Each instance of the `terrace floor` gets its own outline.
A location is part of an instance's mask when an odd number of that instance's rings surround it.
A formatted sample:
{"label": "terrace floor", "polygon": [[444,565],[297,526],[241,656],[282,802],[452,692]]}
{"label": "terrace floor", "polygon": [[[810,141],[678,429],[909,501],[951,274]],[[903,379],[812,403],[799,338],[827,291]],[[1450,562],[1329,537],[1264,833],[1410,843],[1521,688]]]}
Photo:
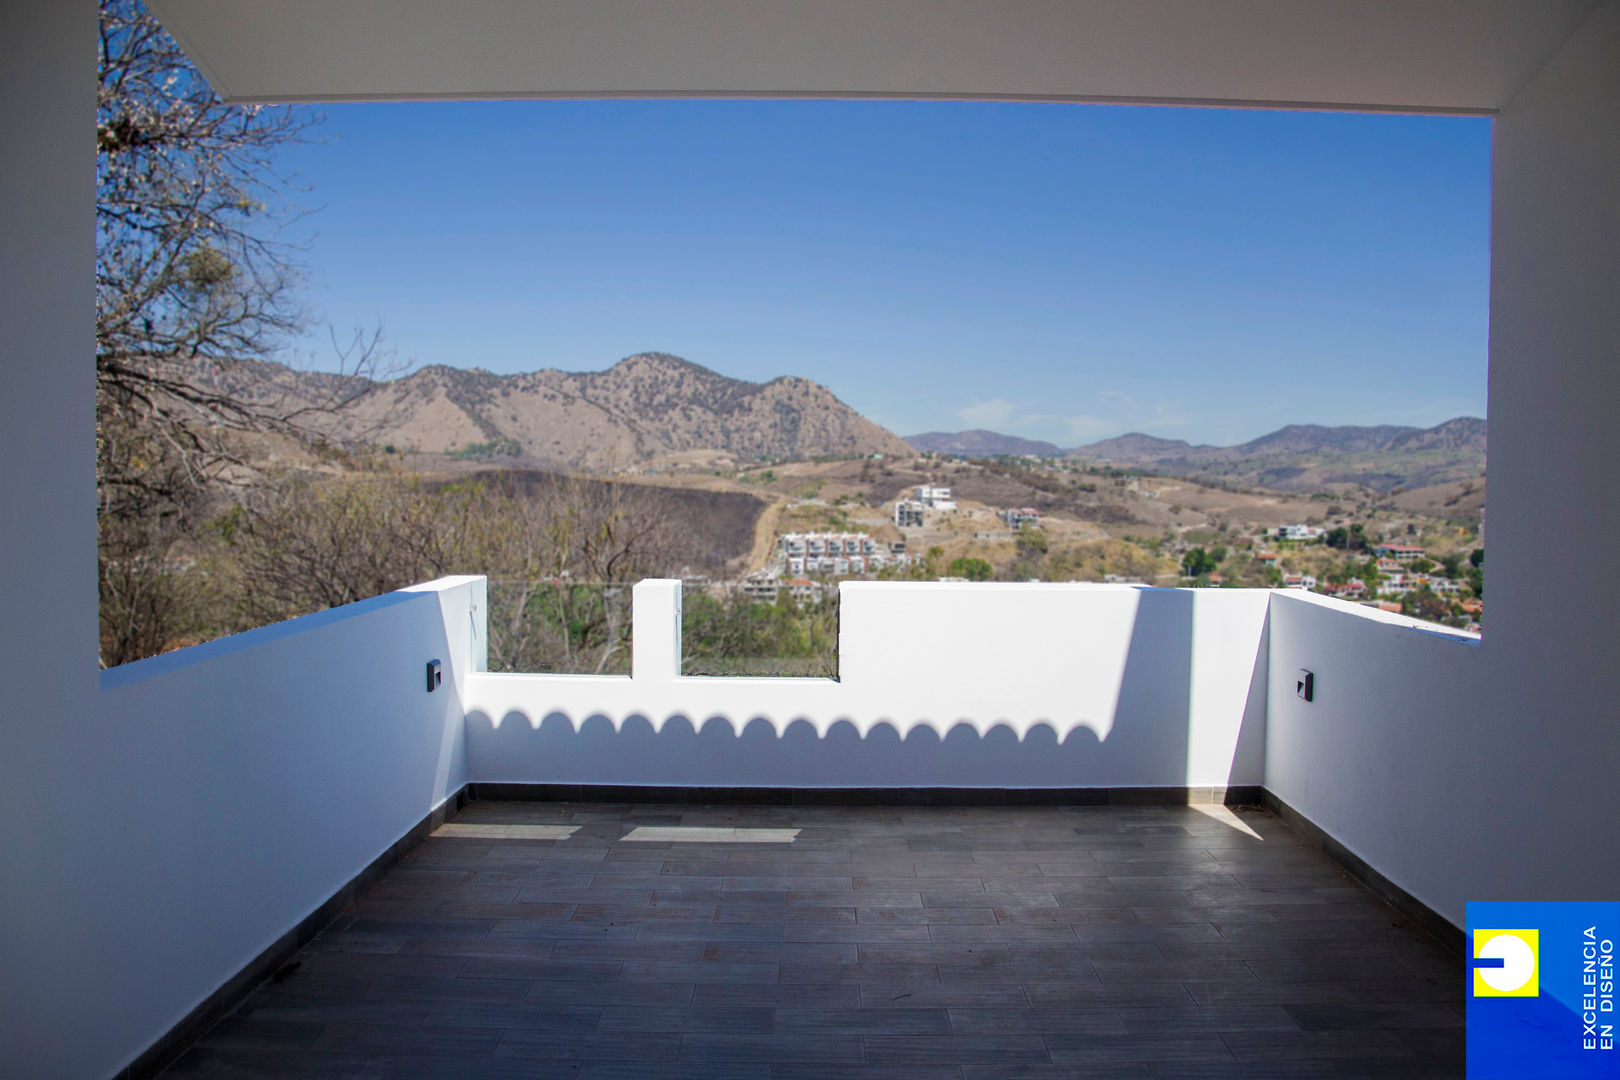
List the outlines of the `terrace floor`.
{"label": "terrace floor", "polygon": [[695,806],[474,802],[409,855],[300,955],[300,966],[279,983],[267,983],[183,1055],[166,1076],[367,1077],[917,1078],[1064,1077],[1413,1077],[1462,1075],[1462,963],[1266,812],[1209,807],[1036,808]]}

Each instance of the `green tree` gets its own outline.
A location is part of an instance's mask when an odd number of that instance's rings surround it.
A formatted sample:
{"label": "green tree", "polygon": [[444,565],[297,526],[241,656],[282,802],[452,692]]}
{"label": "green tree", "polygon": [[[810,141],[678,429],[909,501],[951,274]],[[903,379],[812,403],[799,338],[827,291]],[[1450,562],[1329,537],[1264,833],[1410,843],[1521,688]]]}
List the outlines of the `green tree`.
{"label": "green tree", "polygon": [[1199,578],[1215,571],[1219,565],[1218,561],[1201,547],[1194,547],[1183,556],[1182,569],[1185,576]]}
{"label": "green tree", "polygon": [[1356,523],[1347,527],[1335,527],[1324,534],[1323,543],[1329,546],[1348,551],[1363,550],[1367,547],[1368,541],[1362,524]]}
{"label": "green tree", "polygon": [[1032,557],[1048,553],[1050,545],[1049,538],[1045,530],[1036,525],[1025,525],[1017,530],[1015,537],[1020,556],[1025,557]]}
{"label": "green tree", "polygon": [[987,581],[993,576],[993,569],[989,563],[981,558],[965,557],[960,557],[951,561],[947,568],[948,576],[965,578],[971,581]]}
{"label": "green tree", "polygon": [[1439,562],[1445,577],[1449,579],[1455,579],[1460,575],[1463,559],[1461,555],[1455,553],[1444,556]]}
{"label": "green tree", "polygon": [[1358,565],[1352,563],[1353,572],[1352,576],[1359,577],[1371,592],[1376,592],[1382,577],[1378,569],[1376,558],[1370,557]]}

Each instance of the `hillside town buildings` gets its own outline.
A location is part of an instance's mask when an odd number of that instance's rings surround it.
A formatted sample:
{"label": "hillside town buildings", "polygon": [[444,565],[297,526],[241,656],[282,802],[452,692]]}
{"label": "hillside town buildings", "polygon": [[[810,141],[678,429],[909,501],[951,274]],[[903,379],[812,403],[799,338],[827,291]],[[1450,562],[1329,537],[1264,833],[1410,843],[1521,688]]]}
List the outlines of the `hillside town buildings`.
{"label": "hillside town buildings", "polygon": [[780,546],[788,573],[797,575],[811,573],[860,576],[893,565],[908,565],[910,557],[886,547],[866,533],[791,533],[780,537]]}
{"label": "hillside town buildings", "polygon": [[1364,581],[1359,578],[1352,578],[1343,584],[1329,584],[1326,589],[1329,595],[1348,600],[1363,600],[1368,597],[1369,591]]}
{"label": "hillside town buildings", "polygon": [[1440,575],[1397,572],[1385,576],[1379,583],[1378,590],[1382,595],[1399,597],[1424,589],[1442,596],[1460,595],[1462,588],[1458,583]]}
{"label": "hillside town buildings", "polygon": [[779,589],[779,580],[776,574],[766,571],[759,571],[748,575],[738,587],[738,591],[748,599],[760,602],[775,603]]}
{"label": "hillside town buildings", "polygon": [[1386,558],[1402,562],[1412,561],[1424,557],[1425,553],[1424,549],[1418,546],[1395,544],[1379,544],[1374,549],[1375,554],[1381,558]]}
{"label": "hillside town buildings", "polygon": [[[1427,552],[1417,544],[1369,543],[1367,550],[1344,549],[1345,570],[1354,572],[1372,556],[1376,566],[1342,582],[1329,582],[1320,564],[1290,566],[1292,546],[1271,546],[1277,541],[1305,545],[1324,542],[1329,532],[1322,526],[1297,523],[1264,529],[1252,536],[1227,535],[1222,544],[1241,556],[1246,550],[1267,574],[1260,579],[1282,589],[1310,591],[1358,603],[1411,608],[1414,595],[1431,594],[1441,599],[1455,620],[1478,619],[1482,611],[1463,608],[1465,597],[1478,608],[1465,577],[1450,578],[1437,568],[1425,573],[1414,572],[1413,563]],[[904,539],[890,543],[863,532],[796,532],[779,537],[779,552],[770,580],[752,580],[742,586],[745,594],[761,600],[774,599],[784,587],[776,577],[807,583],[798,587],[801,600],[829,586],[826,579],[869,576],[887,567],[913,565]],[[950,489],[924,485],[909,489],[894,505],[894,523],[907,527],[921,526],[928,511],[956,504]],[[1035,507],[1023,506],[989,510],[1000,518],[1007,531],[971,533],[973,540],[993,543],[1014,541],[1023,527],[1045,523],[1045,514]],[[1254,581],[1247,573],[1235,575],[1230,567],[1207,574],[1203,582],[1212,586]],[[1137,577],[1108,572],[1101,575],[1103,582],[1149,584],[1168,575]],[[1422,607],[1436,617],[1431,604]]]}
{"label": "hillside town buildings", "polygon": [[912,500],[899,500],[895,503],[894,514],[894,523],[898,528],[922,527],[924,518],[924,507],[922,503]]}
{"label": "hillside town buildings", "polygon": [[825,590],[822,584],[802,576],[794,577],[784,582],[773,571],[759,571],[749,575],[736,586],[738,592],[750,600],[765,603],[775,603],[784,591],[798,603],[819,603],[823,598]]}

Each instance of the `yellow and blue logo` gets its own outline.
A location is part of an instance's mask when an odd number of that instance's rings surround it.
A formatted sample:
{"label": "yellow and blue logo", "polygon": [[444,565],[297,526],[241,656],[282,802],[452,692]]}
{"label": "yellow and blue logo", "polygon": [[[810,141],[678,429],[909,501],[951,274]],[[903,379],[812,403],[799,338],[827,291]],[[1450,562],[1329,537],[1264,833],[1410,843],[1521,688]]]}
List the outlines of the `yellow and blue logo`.
{"label": "yellow and blue logo", "polygon": [[1472,992],[1474,997],[1534,997],[1539,994],[1539,929],[1475,929],[1473,933]]}
{"label": "yellow and blue logo", "polygon": [[1620,1080],[1620,999],[1616,994],[1616,943],[1620,941],[1620,901],[1468,901],[1466,908],[1468,943],[1465,966],[1467,1077],[1477,1080]]}

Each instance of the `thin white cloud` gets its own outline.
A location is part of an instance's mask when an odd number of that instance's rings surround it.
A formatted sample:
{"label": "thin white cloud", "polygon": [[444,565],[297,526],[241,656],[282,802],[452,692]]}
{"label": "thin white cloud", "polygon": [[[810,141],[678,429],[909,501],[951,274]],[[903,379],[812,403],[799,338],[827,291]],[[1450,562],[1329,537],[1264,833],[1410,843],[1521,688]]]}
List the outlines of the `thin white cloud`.
{"label": "thin white cloud", "polygon": [[1007,425],[1018,409],[1013,403],[1000,398],[990,400],[973,404],[958,410],[958,416],[969,427],[997,430]]}
{"label": "thin white cloud", "polygon": [[1061,419],[1068,436],[1067,442],[1072,445],[1082,445],[1122,433],[1125,429],[1117,418],[1108,418],[1085,415],[1080,415]]}
{"label": "thin white cloud", "polygon": [[1151,418],[1143,422],[1149,424],[1157,431],[1181,429],[1185,427],[1194,419],[1183,410],[1180,400],[1159,402],[1155,404]]}

